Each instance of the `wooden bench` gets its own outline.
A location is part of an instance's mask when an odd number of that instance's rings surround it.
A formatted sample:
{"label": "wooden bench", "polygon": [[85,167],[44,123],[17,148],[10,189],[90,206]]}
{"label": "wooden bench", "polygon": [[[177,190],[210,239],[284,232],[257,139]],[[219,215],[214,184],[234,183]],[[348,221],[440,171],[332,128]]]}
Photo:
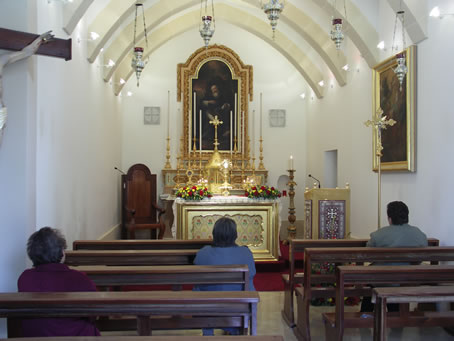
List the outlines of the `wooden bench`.
{"label": "wooden bench", "polygon": [[[147,292],[75,292],[39,293],[0,293],[0,318],[8,318],[8,337],[14,336],[16,331],[11,326],[17,325],[17,319],[36,317],[69,317],[114,316],[131,315],[137,317],[137,329],[138,335],[151,335],[152,329],[200,328],[239,327],[242,334],[247,334],[248,328],[252,336],[257,334],[257,305],[259,301],[259,294],[254,291],[215,292],[205,291],[149,291]],[[158,315],[157,319],[149,318]]]}
{"label": "wooden bench", "polygon": [[122,266],[126,265],[130,266],[137,265],[186,265],[193,264],[193,261],[198,250],[192,249],[182,249],[180,250],[90,250],[68,251],[65,252],[65,263],[69,266],[92,265],[99,265]]}
{"label": "wooden bench", "polygon": [[[399,248],[344,247],[346,248],[308,248],[305,250],[304,277],[303,287],[297,287],[295,290],[297,298],[297,322],[294,332],[299,340],[310,341],[309,311],[312,298],[326,298],[335,297],[335,289],[336,281],[335,274],[312,274],[311,271],[313,264],[322,263],[333,263],[339,265],[353,263],[359,265],[370,262],[396,262],[419,263],[423,261],[437,262],[442,261],[450,261],[454,260],[454,247]],[[370,295],[370,288],[361,287],[359,288],[351,288],[345,289],[345,296],[365,296]],[[313,286],[324,282],[326,286],[318,287]]]}
{"label": "wooden bench", "polygon": [[[342,340],[345,328],[373,328],[373,322],[372,314],[357,312],[345,313],[343,301],[344,301],[346,287],[358,286],[377,286],[397,283],[405,286],[410,285],[450,283],[454,283],[454,266],[444,265],[412,265],[408,266],[339,266],[336,270],[336,305],[334,313],[323,313],[323,319],[325,324],[326,340]],[[372,289],[369,287],[370,292],[369,296],[372,296]]]}
{"label": "wooden bench", "polygon": [[85,266],[71,267],[84,273],[95,283],[97,287],[116,287],[130,285],[171,285],[173,290],[181,290],[183,285],[199,285],[222,284],[238,284],[242,285],[242,290],[249,290],[249,270],[247,265],[190,265],[150,266]]}
{"label": "wooden bench", "polygon": [[374,341],[386,341],[386,328],[389,324],[390,327],[397,326],[401,327],[406,326],[418,327],[425,326],[429,327],[438,326],[446,327],[450,326],[454,326],[454,311],[438,312],[423,312],[411,313],[407,311],[399,316],[387,316],[386,309],[386,304],[391,303],[430,302],[454,302],[454,286],[432,286],[428,287],[397,287],[375,288],[374,291],[375,304],[374,323]]}
{"label": "wooden bench", "polygon": [[[16,341],[200,341],[201,336],[96,336],[91,337],[89,336],[82,337],[42,337],[20,338],[15,338]],[[266,336],[263,335],[259,336],[235,336],[233,341],[284,341],[283,336]],[[212,336],[202,338],[212,341],[232,341],[232,336]],[[2,341],[6,341],[9,339],[0,339]]]}
{"label": "wooden bench", "polygon": [[212,240],[207,239],[203,240],[198,239],[188,240],[161,239],[157,240],[77,240],[73,242],[73,251],[80,250],[166,250],[189,249],[200,249],[205,246],[212,245]]}
{"label": "wooden bench", "polygon": [[[304,254],[305,248],[324,247],[365,247],[369,239],[346,239],[328,240],[324,239],[320,240],[298,239],[294,239],[290,241],[289,252],[289,257],[290,269],[289,274],[283,274],[282,277],[284,284],[284,307],[282,311],[282,315],[285,322],[291,327],[295,327],[294,314],[294,291],[296,286],[303,283],[304,277],[303,273],[297,273],[296,266],[296,254]],[[428,241],[429,246],[439,246],[439,240],[434,238],[429,238]]]}

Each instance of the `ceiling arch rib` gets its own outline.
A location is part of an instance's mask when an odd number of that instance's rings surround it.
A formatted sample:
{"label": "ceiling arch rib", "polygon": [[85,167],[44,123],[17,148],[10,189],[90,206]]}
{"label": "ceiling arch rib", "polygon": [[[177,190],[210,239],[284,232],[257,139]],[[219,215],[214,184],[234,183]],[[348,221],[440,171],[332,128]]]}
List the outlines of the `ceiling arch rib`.
{"label": "ceiling arch rib", "polygon": [[75,28],[90,6],[95,0],[75,0],[77,1],[65,3],[63,9],[63,23],[64,21],[63,29],[68,35],[72,34]]}
{"label": "ceiling arch rib", "polygon": [[[376,46],[379,41],[379,37],[378,33],[366,17],[362,13],[356,5],[350,0],[345,0],[347,9],[347,17],[346,19],[347,25],[345,30],[347,35],[359,51],[371,69],[379,62],[379,52],[376,47]],[[330,16],[335,10],[332,4],[329,0],[311,0],[315,3],[327,11]],[[343,18],[343,14],[336,10],[336,13]]]}
{"label": "ceiling arch rib", "polygon": [[[295,66],[311,87],[318,98],[323,98],[323,89],[318,83],[323,77],[321,72],[299,48],[299,47],[279,31],[276,32],[276,39],[274,42],[269,36],[268,23],[260,20],[244,12],[230,6],[223,4],[217,4],[217,13],[225,13],[230,23],[243,28],[272,45],[288,59],[291,64]],[[150,45],[143,58],[146,58],[164,43],[188,30],[196,27],[198,22],[199,11],[192,11],[169,22],[151,33],[149,39]],[[119,94],[123,86],[120,82],[121,77],[126,81],[133,74],[129,58],[125,58],[115,65],[117,69],[114,75],[115,94]],[[126,53],[132,50],[132,44],[125,47]],[[236,15],[227,15],[232,13]]]}
{"label": "ceiling arch rib", "polygon": [[395,0],[387,0],[390,6],[394,12],[401,10],[405,10],[405,29],[412,42],[416,44],[427,38],[427,21],[424,25],[426,29],[425,31],[422,23],[418,21],[416,17],[416,13],[423,13],[423,17],[427,19],[427,1],[416,1],[410,2]]}
{"label": "ceiling arch rib", "polygon": [[[341,87],[346,84],[346,73],[341,67],[347,63],[343,53],[338,53],[330,39],[328,34],[307,15],[297,8],[289,4],[290,6],[287,10],[289,14],[284,20],[313,47],[327,65]],[[146,28],[149,32],[165,20],[180,12],[198,4],[198,0],[167,0],[165,1],[160,1],[146,10],[146,21],[151,24]],[[116,38],[112,43],[113,49],[110,47],[106,50],[111,51],[104,54],[106,60],[111,59],[116,62],[120,61],[128,51],[121,54],[117,51],[124,51],[123,46],[125,42],[130,42],[133,34],[133,22],[131,22]],[[94,61],[101,48],[110,37],[114,30],[111,30],[108,36],[103,38],[90,55],[89,60]],[[103,21],[100,15],[91,26],[89,31],[106,32],[105,28],[96,30]],[[106,70],[104,78],[106,81],[110,79],[115,69],[115,68]],[[248,0],[241,0],[244,2],[250,4],[254,7],[260,8],[254,1]],[[216,4],[216,13],[219,18],[220,13],[217,8],[226,4],[221,3]],[[111,0],[109,6],[120,0]],[[232,22],[228,17],[221,17],[226,20]],[[231,18],[237,14],[231,12]],[[110,25],[112,21],[110,23],[106,21],[106,25]],[[196,23],[201,18],[196,18]],[[139,32],[143,35],[143,30]],[[263,20],[266,20],[263,15]],[[118,14],[124,16],[124,14]]]}
{"label": "ceiling arch rib", "polygon": [[[89,56],[88,59],[92,64],[94,62],[101,50],[112,37],[114,33],[129,16],[135,12],[135,0],[111,0],[105,9],[105,13],[100,13],[90,26],[88,32],[94,31],[101,35],[102,39],[88,51]],[[146,10],[146,21],[151,25],[146,28],[151,30],[171,16],[192,6],[199,4],[199,0],[167,0],[165,1],[160,1]],[[130,35],[123,39],[131,39],[133,32],[131,29]],[[131,23],[127,27],[133,27]]]}

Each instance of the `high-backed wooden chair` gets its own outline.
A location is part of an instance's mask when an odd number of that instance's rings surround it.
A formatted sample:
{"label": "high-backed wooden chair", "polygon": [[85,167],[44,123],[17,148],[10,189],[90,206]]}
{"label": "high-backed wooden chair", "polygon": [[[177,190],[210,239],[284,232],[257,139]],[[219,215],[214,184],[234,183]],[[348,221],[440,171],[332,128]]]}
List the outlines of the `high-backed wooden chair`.
{"label": "high-backed wooden chair", "polygon": [[130,238],[135,240],[135,230],[150,230],[151,238],[154,238],[156,234],[156,229],[159,229],[158,239],[162,239],[165,231],[165,226],[162,215],[166,212],[162,208],[158,207],[156,203],[157,195],[156,174],[152,174],[147,166],[143,164],[136,164],[130,167],[126,175],[122,175],[122,238],[126,239]]}

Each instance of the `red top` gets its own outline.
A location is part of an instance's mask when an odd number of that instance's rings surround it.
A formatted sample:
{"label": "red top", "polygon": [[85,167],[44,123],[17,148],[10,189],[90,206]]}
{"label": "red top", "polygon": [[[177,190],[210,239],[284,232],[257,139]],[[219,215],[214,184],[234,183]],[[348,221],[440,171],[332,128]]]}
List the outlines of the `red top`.
{"label": "red top", "polygon": [[[34,268],[25,270],[18,279],[18,292],[71,292],[96,291],[96,285],[83,273],[71,269],[64,264],[56,263],[42,264]],[[22,332],[24,337],[59,336],[99,336],[100,334],[96,327],[89,319],[77,318],[39,318],[37,319],[24,319],[22,322]]]}

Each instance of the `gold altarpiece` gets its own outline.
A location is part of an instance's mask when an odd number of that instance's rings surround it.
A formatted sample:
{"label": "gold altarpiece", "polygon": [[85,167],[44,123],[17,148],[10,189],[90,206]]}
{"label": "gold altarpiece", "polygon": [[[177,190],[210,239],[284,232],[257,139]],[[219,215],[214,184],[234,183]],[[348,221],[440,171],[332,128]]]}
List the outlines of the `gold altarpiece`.
{"label": "gold altarpiece", "polygon": [[[249,121],[254,122],[254,118],[250,117],[249,102],[253,100],[253,68],[249,65],[245,65],[234,51],[223,45],[214,45],[198,49],[185,62],[177,65],[177,101],[181,103],[181,136],[179,140],[179,150],[176,169],[172,169],[169,162],[162,171],[164,179],[164,193],[172,195],[176,189],[189,184],[205,183],[215,196],[212,200],[193,201],[175,200],[172,211],[175,217],[176,225],[172,227],[174,237],[180,239],[210,238],[214,222],[222,216],[229,216],[237,222],[239,238],[236,243],[250,247],[256,260],[278,260],[279,208],[278,201],[258,201],[243,197],[244,189],[252,185],[266,184],[268,173],[263,164],[263,156],[262,137],[250,135]],[[229,185],[228,192],[238,197],[218,197],[223,180],[226,184],[226,177]],[[222,160],[228,160],[229,166],[228,174],[220,168]],[[259,154],[256,159],[254,139],[259,143]],[[219,121],[223,123],[212,125]]]}

